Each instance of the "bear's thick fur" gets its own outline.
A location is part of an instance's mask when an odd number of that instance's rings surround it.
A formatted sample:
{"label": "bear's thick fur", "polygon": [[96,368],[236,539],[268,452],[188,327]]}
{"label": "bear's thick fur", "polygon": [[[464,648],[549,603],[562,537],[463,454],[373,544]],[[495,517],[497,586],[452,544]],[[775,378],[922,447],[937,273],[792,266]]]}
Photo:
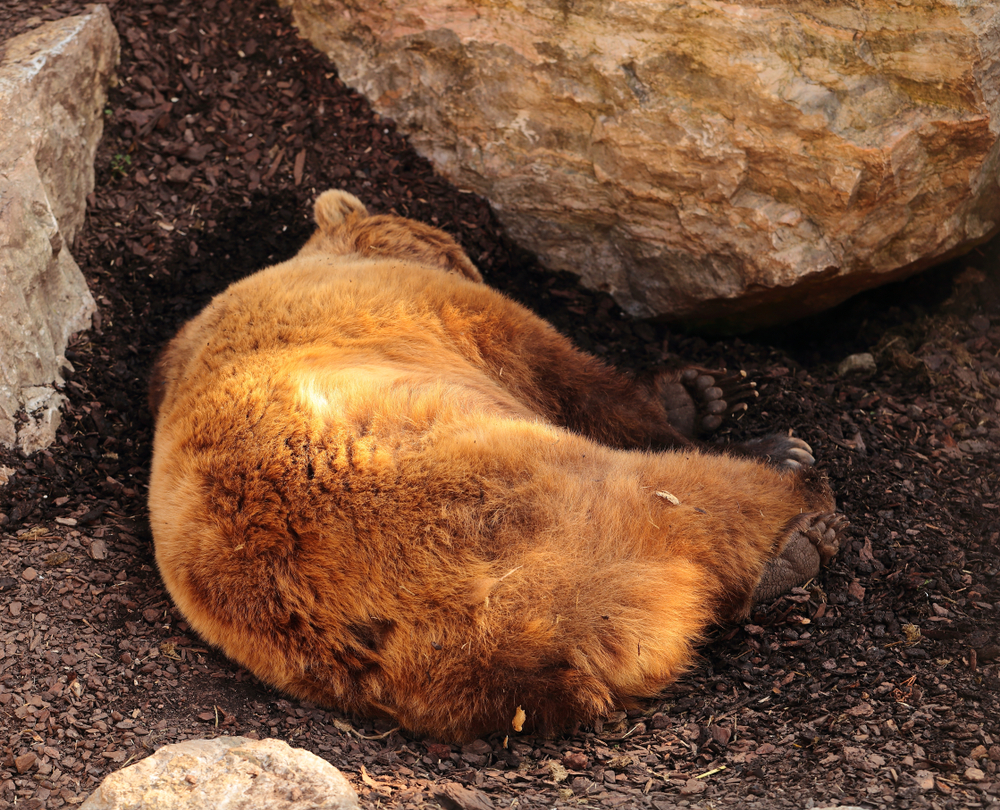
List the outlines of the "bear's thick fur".
{"label": "bear's thick fur", "polygon": [[[778,439],[731,455],[702,449],[671,425],[659,390],[680,378],[665,376],[650,387],[632,381],[575,348],[544,321],[487,286],[457,243],[436,229],[394,216],[370,216],[356,197],[333,190],[320,196],[314,210],[319,229],[296,257],[233,284],[182,329],[158,359],[149,390],[157,425],[149,504],[158,564],[166,585],[188,622],[203,638],[270,684],[298,697],[349,712],[384,715],[411,731],[458,742],[508,728],[522,706],[527,728],[559,728],[656,693],[690,665],[694,646],[710,624],[744,616],[751,604],[807,580],[835,550],[842,525],[823,479],[797,460],[803,452]],[[755,452],[772,454],[771,460],[740,457]]]}

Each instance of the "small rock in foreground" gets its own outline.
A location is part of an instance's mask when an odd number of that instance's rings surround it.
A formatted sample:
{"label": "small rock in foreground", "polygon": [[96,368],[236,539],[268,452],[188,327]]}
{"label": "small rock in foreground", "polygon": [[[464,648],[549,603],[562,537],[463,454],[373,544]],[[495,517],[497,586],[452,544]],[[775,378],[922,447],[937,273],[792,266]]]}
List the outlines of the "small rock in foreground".
{"label": "small rock in foreground", "polygon": [[255,740],[242,737],[223,737],[209,740],[194,740],[162,747],[150,757],[106,777],[100,786],[81,806],[81,810],[200,810],[205,807],[217,810],[355,810],[360,807],[355,791],[339,771],[323,759],[303,749],[293,749],[285,742],[273,739]]}
{"label": "small rock in foreground", "polygon": [[861,353],[848,356],[838,365],[837,372],[839,376],[844,376],[856,373],[872,373],[876,371],[876,361],[871,353]]}

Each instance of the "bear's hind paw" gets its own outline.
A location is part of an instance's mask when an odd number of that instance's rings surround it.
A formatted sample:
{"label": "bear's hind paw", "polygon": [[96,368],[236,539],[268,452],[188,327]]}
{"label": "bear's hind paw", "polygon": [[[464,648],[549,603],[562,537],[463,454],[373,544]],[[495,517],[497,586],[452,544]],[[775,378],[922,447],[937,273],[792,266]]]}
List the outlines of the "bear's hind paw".
{"label": "bear's hind paw", "polygon": [[841,537],[850,524],[846,517],[839,513],[826,513],[818,516],[810,527],[803,532],[807,538],[814,546],[819,554],[822,565],[826,565],[839,551]]}
{"label": "bear's hind paw", "polygon": [[839,551],[841,540],[850,522],[841,514],[832,512],[804,514],[795,519],[787,531],[787,537],[779,554],[767,562],[753,596],[754,604],[773,600],[794,587],[800,586],[816,576],[822,566],[827,564]]}

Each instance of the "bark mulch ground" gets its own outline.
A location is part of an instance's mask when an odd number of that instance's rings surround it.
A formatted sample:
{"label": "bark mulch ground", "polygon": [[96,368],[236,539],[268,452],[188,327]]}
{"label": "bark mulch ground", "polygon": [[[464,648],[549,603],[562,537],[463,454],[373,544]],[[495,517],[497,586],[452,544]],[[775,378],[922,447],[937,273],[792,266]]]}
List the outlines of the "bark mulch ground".
{"label": "bark mulch ground", "polygon": [[[122,41],[121,85],[111,92],[87,225],[74,250],[100,306],[93,330],[77,337],[67,354],[75,369],[65,388],[69,401],[56,445],[30,458],[0,455],[0,695],[0,806],[59,808],[79,804],[105,775],[169,742],[221,734],[277,737],[317,753],[345,771],[368,806],[393,808],[542,806],[803,808],[836,804],[906,808],[979,808],[1000,804],[1000,273],[997,241],[943,269],[857,299],[805,325],[720,342],[691,337],[625,318],[610,299],[544,270],[506,238],[486,202],[437,177],[399,133],[338,80],[334,66],[299,40],[287,17],[268,1],[118,0],[109,4]],[[392,211],[438,225],[456,236],[490,282],[535,309],[588,350],[637,373],[666,362],[741,367],[755,374],[763,396],[733,438],[791,428],[811,443],[852,524],[847,544],[818,581],[757,612],[745,625],[717,629],[696,669],[646,707],[557,739],[492,737],[461,748],[395,733],[388,726],[289,701],[200,643],[172,607],[155,570],[145,504],[152,427],[145,406],[145,380],[154,354],[182,323],[235,278],[293,254],[308,235],[311,199],[328,187],[346,187],[376,212]],[[12,32],[83,9],[77,0],[37,4],[0,0],[0,30]],[[838,377],[837,362],[860,350],[874,353],[878,371]]]}

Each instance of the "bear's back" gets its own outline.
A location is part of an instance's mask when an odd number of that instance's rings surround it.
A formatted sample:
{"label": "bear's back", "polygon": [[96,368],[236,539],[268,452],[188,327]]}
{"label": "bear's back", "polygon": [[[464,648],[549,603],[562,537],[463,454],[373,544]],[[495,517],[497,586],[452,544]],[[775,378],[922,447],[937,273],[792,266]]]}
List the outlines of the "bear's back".
{"label": "bear's back", "polygon": [[[215,298],[203,312],[183,327],[158,360],[151,384],[151,398],[155,416],[178,407],[178,395],[192,403],[218,387],[219,380],[256,369],[273,376],[282,365],[289,375],[297,363],[305,375],[325,374],[329,383],[409,373],[415,383],[423,377],[469,385],[472,391],[503,393],[505,389],[490,381],[483,359],[483,346],[471,335],[483,335],[482,321],[496,320],[495,330],[515,330],[510,307],[493,307],[494,300],[507,300],[494,290],[438,269],[398,260],[307,256],[276,265],[237,282]],[[497,404],[509,410],[508,394]]]}

